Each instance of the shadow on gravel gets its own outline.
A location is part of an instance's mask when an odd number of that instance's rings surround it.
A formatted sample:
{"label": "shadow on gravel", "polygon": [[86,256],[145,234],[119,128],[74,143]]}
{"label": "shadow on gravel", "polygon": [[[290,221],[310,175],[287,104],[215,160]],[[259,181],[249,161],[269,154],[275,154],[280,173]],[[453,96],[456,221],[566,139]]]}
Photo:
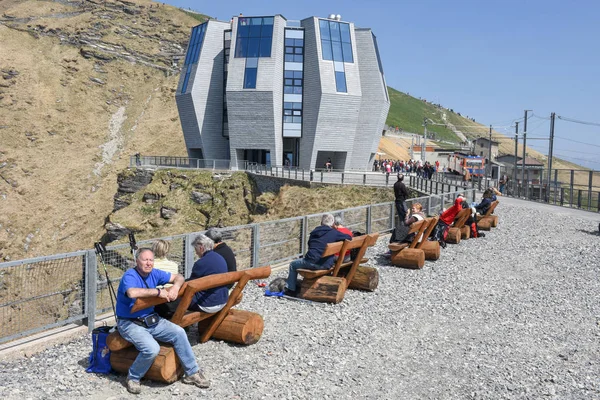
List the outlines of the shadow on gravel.
{"label": "shadow on gravel", "polygon": [[577,231],[594,236],[600,236],[600,225],[598,231],[592,230],[577,229]]}

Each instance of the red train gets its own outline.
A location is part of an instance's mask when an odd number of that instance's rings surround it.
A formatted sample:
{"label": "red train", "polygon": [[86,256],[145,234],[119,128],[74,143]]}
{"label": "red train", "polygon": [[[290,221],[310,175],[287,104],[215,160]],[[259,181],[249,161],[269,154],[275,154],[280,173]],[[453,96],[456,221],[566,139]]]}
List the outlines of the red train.
{"label": "red train", "polygon": [[479,156],[463,154],[464,153],[453,153],[448,156],[448,167],[449,171],[455,172],[459,174],[464,176],[466,170],[468,170],[471,176],[485,176],[485,159]]}

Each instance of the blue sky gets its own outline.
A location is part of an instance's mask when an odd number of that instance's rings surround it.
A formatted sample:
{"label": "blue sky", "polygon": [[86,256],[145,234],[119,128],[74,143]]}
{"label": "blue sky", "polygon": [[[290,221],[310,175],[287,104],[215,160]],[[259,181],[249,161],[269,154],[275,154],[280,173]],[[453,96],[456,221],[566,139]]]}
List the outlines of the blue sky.
{"label": "blue sky", "polygon": [[[549,138],[549,114],[554,111],[561,117],[600,124],[600,22],[600,1],[506,0],[493,2],[457,0],[451,1],[331,0],[261,1],[245,0],[210,1],[168,0],[169,4],[195,10],[220,20],[228,20],[234,15],[266,15],[281,14],[289,19],[301,19],[311,16],[327,16],[332,13],[341,14],[342,20],[354,22],[357,27],[370,27],[376,35],[388,86],[441,104],[487,125],[492,124],[498,131],[513,134],[515,120],[522,119],[525,109],[534,110],[528,122],[529,137]],[[600,126],[579,124],[556,119],[554,156],[571,160],[600,171]],[[546,155],[548,151],[548,140],[532,140],[527,143]]]}

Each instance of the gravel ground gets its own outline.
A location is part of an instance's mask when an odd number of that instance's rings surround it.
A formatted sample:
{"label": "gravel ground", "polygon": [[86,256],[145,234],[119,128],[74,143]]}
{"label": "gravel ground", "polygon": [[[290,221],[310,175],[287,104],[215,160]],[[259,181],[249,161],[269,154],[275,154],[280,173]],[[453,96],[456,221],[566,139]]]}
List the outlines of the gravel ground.
{"label": "gravel ground", "polygon": [[261,288],[248,284],[241,308],[261,313],[266,321],[264,335],[256,345],[244,347],[213,341],[198,346],[197,336],[190,334],[190,340],[212,388],[203,390],[180,383],[166,385],[144,381],[142,396],[129,395],[124,389],[124,376],[86,374],[85,369],[92,342],[88,336],[49,349],[29,358],[0,363],[0,397],[12,399],[73,398],[153,398],[166,396],[247,399],[335,399],[346,398],[377,399],[532,399],[545,398],[568,399],[600,399],[600,237],[597,232],[600,215],[509,199],[503,199],[497,210],[501,223],[484,237],[447,246],[438,262],[427,262],[422,271],[406,270],[389,266],[380,255],[386,248],[385,238],[368,253],[380,273],[380,287],[373,293],[349,291],[340,305],[306,303],[263,297]]}

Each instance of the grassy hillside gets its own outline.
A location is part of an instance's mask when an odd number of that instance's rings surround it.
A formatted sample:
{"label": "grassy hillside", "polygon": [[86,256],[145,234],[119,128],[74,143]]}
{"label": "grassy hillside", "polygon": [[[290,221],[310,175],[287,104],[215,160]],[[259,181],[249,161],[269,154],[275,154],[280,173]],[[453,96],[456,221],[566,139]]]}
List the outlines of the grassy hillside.
{"label": "grassy hillside", "polygon": [[[388,86],[390,101],[390,108],[386,122],[390,126],[397,126],[406,132],[421,134],[423,133],[423,118],[427,118],[435,123],[445,124],[448,112],[444,109],[396,90]],[[427,125],[428,132],[434,133],[435,139],[456,142],[460,141],[452,130],[442,125]]]}

